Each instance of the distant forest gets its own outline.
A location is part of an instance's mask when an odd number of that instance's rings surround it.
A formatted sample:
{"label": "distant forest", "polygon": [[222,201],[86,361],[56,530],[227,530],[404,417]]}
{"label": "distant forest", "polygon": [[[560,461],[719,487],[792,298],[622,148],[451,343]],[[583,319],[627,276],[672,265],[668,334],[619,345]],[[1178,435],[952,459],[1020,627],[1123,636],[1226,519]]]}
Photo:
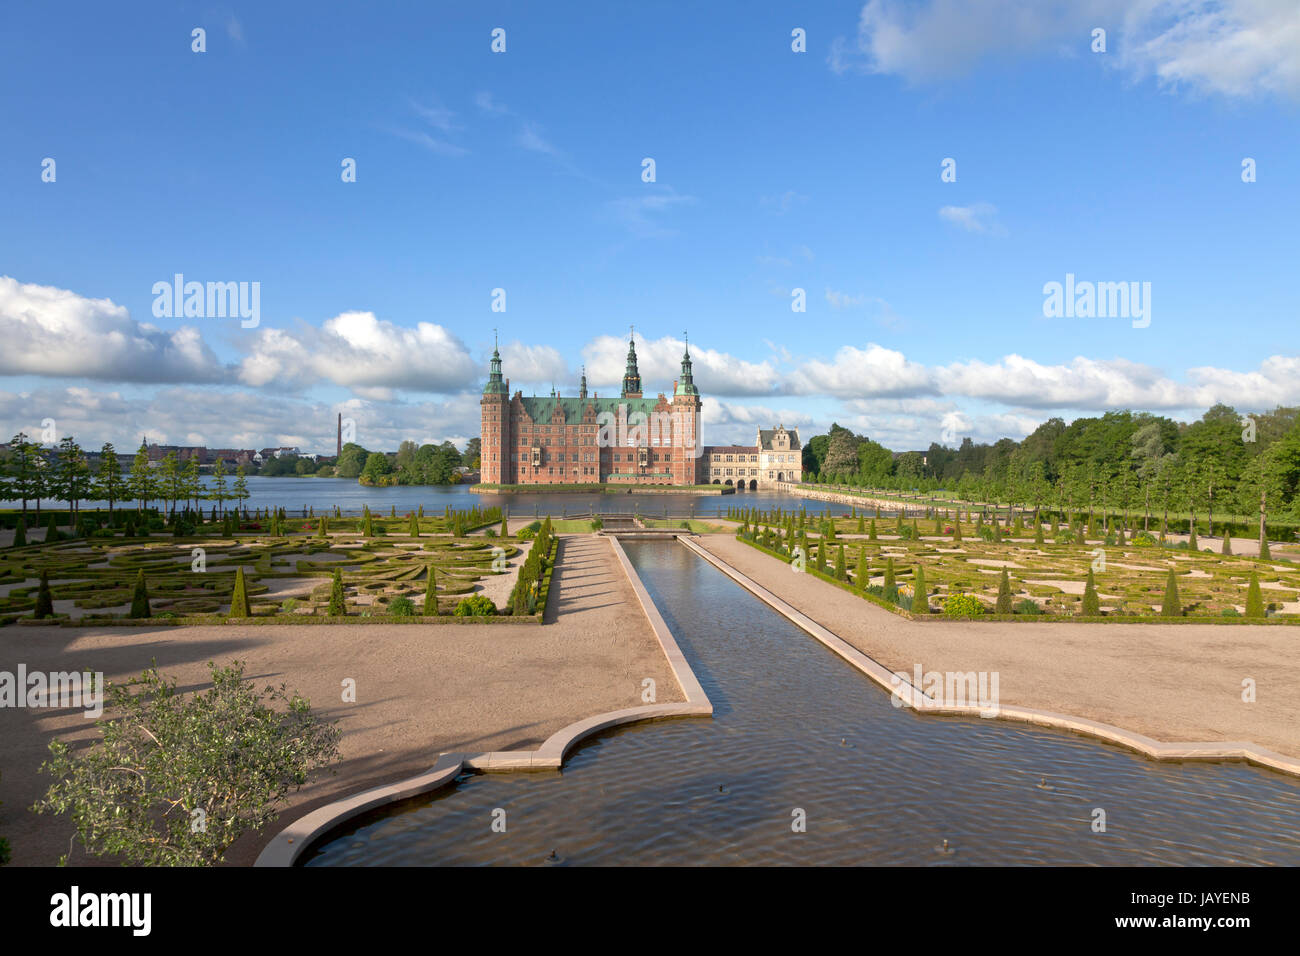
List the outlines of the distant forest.
{"label": "distant forest", "polygon": [[1266,414],[1244,415],[1221,403],[1190,424],[1151,414],[1119,411],[1066,423],[1058,417],[1049,420],[1020,442],[1006,438],[991,444],[976,444],[966,437],[955,450],[934,442],[927,451],[909,451],[898,455],[871,439],[833,423],[828,433],[806,441],[802,460],[809,481],[888,490],[947,491],[966,501],[998,501],[1033,507],[1104,508],[1252,515],[1267,509],[1270,520],[1300,521],[1300,408],[1280,407]]}

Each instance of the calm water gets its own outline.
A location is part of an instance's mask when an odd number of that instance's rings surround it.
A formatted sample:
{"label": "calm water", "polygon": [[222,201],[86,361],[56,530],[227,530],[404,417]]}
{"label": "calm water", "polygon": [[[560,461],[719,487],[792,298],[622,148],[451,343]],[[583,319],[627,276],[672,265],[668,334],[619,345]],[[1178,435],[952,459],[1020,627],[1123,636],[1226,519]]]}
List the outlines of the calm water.
{"label": "calm water", "polygon": [[[714,719],[678,719],[611,731],[577,748],[560,773],[469,776],[451,789],[360,818],[317,847],[307,865],[542,864],[553,848],[566,865],[746,864],[1299,864],[1300,785],[1286,777],[1243,765],[1160,765],[1081,737],[981,719],[921,718],[892,706],[884,692],[686,549],[673,543],[629,541],[626,549],[716,707]],[[1092,810],[1106,810],[1108,833],[1091,833]],[[791,832],[792,809],[807,811],[807,833]],[[493,808],[506,810],[507,832],[491,832]],[[956,852],[938,852],[944,838]]]}
{"label": "calm water", "polygon": [[[665,509],[675,517],[692,513],[703,517],[725,513],[729,507],[744,505],[770,510],[780,507],[789,510],[803,507],[811,513],[848,514],[848,506],[805,499],[783,493],[767,492],[747,492],[721,496],[680,494],[653,495],[635,494],[476,494],[466,486],[396,486],[380,488],[359,485],[355,479],[252,476],[246,479],[251,497],[244,503],[247,509],[283,507],[292,515],[307,507],[330,510],[337,505],[344,514],[359,514],[366,504],[377,514],[386,514],[394,507],[399,515],[423,506],[427,514],[441,513],[447,506],[457,509],[502,505],[513,515],[579,513],[630,513],[635,509],[644,515],[661,515]],[[83,502],[84,508],[107,507],[106,502]],[[214,503],[203,502],[205,510]]]}

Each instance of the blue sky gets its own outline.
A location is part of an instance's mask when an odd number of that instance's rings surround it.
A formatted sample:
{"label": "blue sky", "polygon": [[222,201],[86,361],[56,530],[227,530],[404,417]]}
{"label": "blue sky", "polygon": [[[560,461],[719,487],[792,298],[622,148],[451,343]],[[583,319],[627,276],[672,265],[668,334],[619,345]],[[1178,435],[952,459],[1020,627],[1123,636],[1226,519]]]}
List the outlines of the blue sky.
{"label": "blue sky", "polygon": [[[1042,420],[1134,406],[1190,419],[1219,399],[1249,410],[1300,403],[1295,286],[1300,173],[1300,7],[1286,2],[883,2],[815,4],[368,4],[325,11],[311,4],[73,4],[8,10],[0,41],[0,335],[0,430],[34,429],[48,416],[87,443],[135,444],[140,435],[213,445],[332,447],[336,410],[358,420],[358,441],[376,447],[477,434],[477,397],[496,326],[513,385],[526,391],[571,390],[584,363],[595,388],[616,388],[629,325],[635,324],[647,391],[668,390],[688,328],[711,442],[739,441],[780,420],[813,434],[837,420],[899,449],[960,437],[1019,437]],[[261,323],[251,330],[228,318],[155,318],[152,286],[180,272],[189,280],[260,282]],[[1044,318],[1043,286],[1070,273],[1082,280],[1151,283],[1151,326],[1135,329],[1126,318]],[[807,312],[791,312],[791,289],[806,289]],[[1091,51],[1093,27],[1107,29],[1107,52]],[[340,181],[343,158],[357,160],[357,182]],[[490,51],[494,27],[506,29],[506,53]],[[492,289],[506,289],[506,312],[490,311]],[[193,28],[206,29],[206,53],[191,52]],[[791,51],[793,28],[806,30],[807,53]],[[642,158],[656,160],[656,183],[642,182]],[[1256,160],[1257,182],[1242,183],[1243,158]],[[956,159],[956,182],[939,179],[944,158]],[[44,158],[56,160],[56,182],[41,182]]]}

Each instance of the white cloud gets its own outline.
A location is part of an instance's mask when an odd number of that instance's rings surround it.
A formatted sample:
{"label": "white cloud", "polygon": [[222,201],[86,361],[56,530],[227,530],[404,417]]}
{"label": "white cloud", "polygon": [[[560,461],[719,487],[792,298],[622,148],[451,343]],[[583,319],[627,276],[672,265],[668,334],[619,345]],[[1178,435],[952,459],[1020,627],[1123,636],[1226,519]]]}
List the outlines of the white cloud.
{"label": "white cloud", "polygon": [[863,293],[857,296],[833,290],[828,287],[825,292],[826,300],[834,310],[860,306],[866,304],[867,298]]}
{"label": "white cloud", "polygon": [[675,235],[675,231],[665,227],[655,218],[678,206],[691,204],[695,201],[693,196],[681,195],[670,187],[664,188],[633,197],[626,197],[606,202],[605,207],[611,216],[627,228],[633,235],[643,238],[660,238]]}
{"label": "white cloud", "polygon": [[[515,341],[500,347],[504,375],[511,380],[513,386],[525,383],[540,385],[554,383],[562,387],[570,382],[570,373],[567,363],[557,349],[549,346],[528,345]],[[480,367],[480,376],[484,373]]]}
{"label": "white cloud", "polygon": [[967,231],[996,235],[1005,235],[1005,230],[995,220],[997,209],[991,203],[979,202],[968,206],[947,205],[940,208],[938,213],[941,218]]}
{"label": "white cloud", "polygon": [[205,343],[198,328],[186,326],[170,332],[132,319],[127,309],[108,299],[91,299],[57,287],[20,283],[11,277],[0,277],[0,374],[17,375],[26,374],[127,382],[217,382],[227,379],[228,373]]}
{"label": "white cloud", "polygon": [[469,387],[483,376],[483,364],[473,359],[461,341],[441,325],[420,321],[413,329],[379,319],[370,311],[351,311],[327,320],[319,329],[301,322],[295,330],[267,328],[259,331],[240,367],[239,380],[248,385],[299,388],[322,382],[358,389],[400,389],[429,392],[450,392]]}
{"label": "white cloud", "polygon": [[563,156],[559,150],[542,136],[540,129],[535,123],[525,123],[520,130],[518,138],[519,145],[528,150],[555,157]]}
{"label": "white cloud", "polygon": [[1122,359],[1100,360],[1077,357],[1067,364],[1045,365],[1012,353],[993,364],[976,361],[952,364],[937,371],[938,381],[944,394],[995,401],[1026,408],[1108,409],[1112,408],[1173,409],[1189,408],[1197,404],[1196,394],[1190,386],[1173,381],[1154,368]]}
{"label": "white cloud", "polygon": [[844,397],[879,397],[920,395],[937,393],[932,371],[924,366],[910,361],[900,352],[871,343],[864,350],[847,345],[838,350],[833,361],[811,360],[805,362],[787,378],[787,390],[797,394],[823,394]]}
{"label": "white cloud", "polygon": [[861,9],[856,40],[835,39],[829,59],[832,70],[898,75],[914,83],[933,82],[968,72],[983,60],[1000,60],[1046,52],[1089,54],[1093,27],[1107,28],[1108,58],[1099,62],[1121,68],[1138,78],[1154,76],[1161,85],[1233,97],[1266,94],[1300,97],[1300,4],[1289,0],[962,0],[870,0]]}

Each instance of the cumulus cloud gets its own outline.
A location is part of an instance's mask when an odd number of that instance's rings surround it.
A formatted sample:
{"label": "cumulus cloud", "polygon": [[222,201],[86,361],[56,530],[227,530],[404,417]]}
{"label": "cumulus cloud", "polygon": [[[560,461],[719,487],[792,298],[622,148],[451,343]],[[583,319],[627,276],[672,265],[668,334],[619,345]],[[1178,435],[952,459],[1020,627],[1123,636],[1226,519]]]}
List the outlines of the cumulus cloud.
{"label": "cumulus cloud", "polygon": [[1190,386],[1173,381],[1157,369],[1123,359],[1097,360],[1078,356],[1066,364],[1046,365],[1013,353],[994,363],[975,361],[952,364],[937,371],[939,386],[945,394],[995,401],[1025,408],[1107,409],[1112,408],[1168,409],[1187,408],[1197,404],[1195,392]]}
{"label": "cumulus cloud", "polygon": [[1233,97],[1273,94],[1300,99],[1300,5],[1290,0],[1008,0],[870,0],[861,8],[856,39],[836,38],[828,60],[833,70],[898,75],[913,83],[933,82],[968,72],[980,62],[995,57],[1003,59],[1046,52],[1088,53],[1093,27],[1108,29],[1108,60],[1136,78],[1154,76],[1161,85]]}
{"label": "cumulus cloud", "polygon": [[871,343],[863,350],[850,345],[840,348],[832,361],[807,360],[786,379],[787,390],[798,394],[823,394],[844,397],[881,397],[938,394],[932,371],[923,365],[910,361],[900,352]]}
{"label": "cumulus cloud", "polygon": [[564,385],[571,381],[571,373],[565,360],[558,350],[549,346],[527,345],[516,340],[500,347],[504,376],[512,380],[512,385],[526,383],[539,385],[553,383]]}
{"label": "cumulus cloud", "polygon": [[368,311],[349,311],[327,320],[319,329],[302,322],[294,329],[261,328],[239,368],[239,380],[247,385],[298,389],[321,381],[356,389],[402,389],[427,392],[452,392],[468,387],[483,377],[482,364],[472,358],[464,344],[443,326],[421,321],[413,328],[396,325]]}
{"label": "cumulus cloud", "polygon": [[1006,232],[995,220],[997,209],[991,204],[984,201],[967,206],[946,205],[940,208],[938,213],[941,218],[967,231],[995,235],[1002,235]]}
{"label": "cumulus cloud", "polygon": [[170,332],[132,319],[127,309],[108,299],[91,299],[57,287],[20,283],[11,277],[0,277],[0,375],[34,375],[140,383],[183,382],[209,383],[227,380],[228,372],[204,342],[199,328],[186,326]]}

